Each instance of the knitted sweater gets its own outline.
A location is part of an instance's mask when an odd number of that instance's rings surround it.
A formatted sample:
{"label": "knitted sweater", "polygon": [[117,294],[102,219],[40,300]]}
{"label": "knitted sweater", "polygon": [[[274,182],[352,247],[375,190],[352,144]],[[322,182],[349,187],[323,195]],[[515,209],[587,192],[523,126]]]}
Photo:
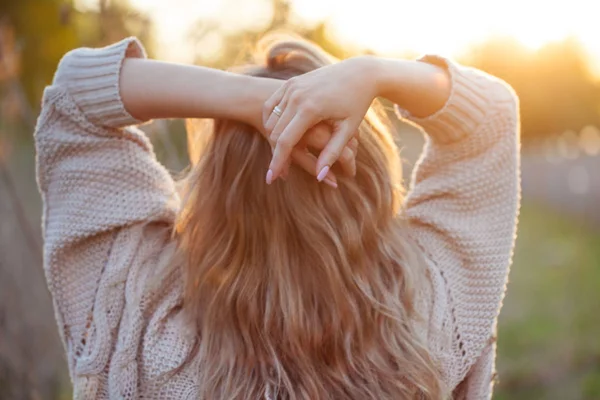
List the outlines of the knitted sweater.
{"label": "knitted sweater", "polygon": [[[83,48],[71,51],[61,60],[52,85],[46,88],[35,134],[38,184],[43,198],[44,269],[53,300],[59,331],[65,347],[76,399],[196,399],[199,390],[191,367],[165,380],[165,376],[185,359],[193,343],[182,327],[179,306],[183,286],[181,275],[165,280],[152,297],[144,291],[154,268],[165,256],[163,250],[171,239],[167,233],[181,205],[171,176],[156,159],[149,139],[134,125],[141,124],[125,110],[119,94],[119,71],[125,57],[145,57],[145,51],[137,40],[130,38],[102,49]],[[427,299],[428,344],[432,355],[442,365],[444,379],[458,399],[490,399],[495,363],[495,327],[505,289],[514,244],[520,191],[519,169],[518,104],[515,94],[505,83],[482,72],[436,57],[426,57],[423,61],[441,64],[451,75],[452,89],[447,105],[433,115],[421,120],[399,111],[400,116],[420,125],[427,134],[426,146],[415,170],[404,210],[410,222],[411,233],[427,259],[432,290]]]}

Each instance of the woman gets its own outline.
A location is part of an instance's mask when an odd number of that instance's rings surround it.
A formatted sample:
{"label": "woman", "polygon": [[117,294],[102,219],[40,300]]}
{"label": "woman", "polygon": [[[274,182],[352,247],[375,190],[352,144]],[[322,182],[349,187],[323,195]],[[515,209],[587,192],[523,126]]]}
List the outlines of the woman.
{"label": "woman", "polygon": [[[62,59],[52,85],[46,89],[36,132],[38,182],[44,201],[45,269],[77,399],[219,399],[287,398],[292,399],[483,399],[491,396],[495,354],[495,325],[504,292],[515,236],[519,195],[518,106],[513,90],[496,78],[435,56],[412,62],[361,56],[337,63],[312,44],[278,37],[266,40],[255,64],[237,73],[146,60],[141,44],[132,37],[104,49],[75,49]],[[189,141],[192,166],[177,192],[175,183],[155,158],[149,140],[134,126],[153,118],[211,118],[214,125],[200,129],[190,123]],[[377,113],[376,96],[397,104],[400,116],[420,125],[427,134],[427,143],[406,200],[401,189],[399,156],[383,113]]]}

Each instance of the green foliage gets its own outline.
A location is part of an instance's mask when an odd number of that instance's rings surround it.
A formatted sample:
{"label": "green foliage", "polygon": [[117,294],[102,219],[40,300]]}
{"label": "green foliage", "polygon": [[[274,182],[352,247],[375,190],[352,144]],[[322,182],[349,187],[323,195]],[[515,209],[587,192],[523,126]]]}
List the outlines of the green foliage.
{"label": "green foliage", "polygon": [[600,324],[597,315],[600,305],[598,294],[600,287],[600,234],[579,223],[537,205],[525,204],[521,214],[517,246],[505,303],[500,316],[498,338],[498,366],[500,382],[494,399],[562,399],[583,400],[600,398]]}
{"label": "green foliage", "polygon": [[150,19],[140,11],[133,9],[127,0],[98,0],[98,9],[76,12],[73,19],[73,23],[78,33],[80,40],[80,46],[96,47],[108,45],[129,36],[135,36],[140,39],[151,56],[154,48],[154,43],[152,33],[152,24]]}
{"label": "green foliage", "polygon": [[148,48],[152,50],[151,24],[149,19],[139,12],[133,11],[126,0],[113,1],[99,0],[98,10],[78,11],[74,6],[73,0],[0,0],[0,15],[4,17],[3,22],[8,24],[15,30],[16,49],[20,62],[19,81],[24,88],[29,104],[34,105],[39,104],[43,88],[50,83],[59,61],[66,52],[79,46],[102,46],[132,35],[140,37]]}
{"label": "green foliage", "polygon": [[69,24],[68,15],[71,3],[62,1],[20,0],[0,0],[0,15],[3,15],[8,23],[13,25],[16,32],[17,49],[21,59],[20,78],[31,104],[38,103],[43,87],[50,82],[54,71],[62,55],[67,51],[77,46],[78,42],[76,32],[73,26]]}

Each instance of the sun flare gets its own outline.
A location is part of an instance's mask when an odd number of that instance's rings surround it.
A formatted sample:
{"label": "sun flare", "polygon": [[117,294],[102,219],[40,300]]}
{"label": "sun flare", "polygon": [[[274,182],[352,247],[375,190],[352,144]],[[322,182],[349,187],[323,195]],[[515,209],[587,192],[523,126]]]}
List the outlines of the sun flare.
{"label": "sun flare", "polygon": [[[291,4],[295,17],[309,23],[324,20],[328,21],[329,34],[345,44],[371,50],[379,54],[388,55],[411,53],[436,53],[449,56],[456,56],[473,44],[494,36],[512,36],[533,51],[545,44],[571,36],[577,38],[589,52],[591,61],[600,67],[600,44],[594,7],[588,0],[570,0],[567,7],[564,1],[550,2],[539,0],[506,0],[493,2],[476,0],[422,0],[407,2],[396,0],[370,0],[366,2],[352,2],[345,0],[292,0]],[[186,38],[191,28],[202,19],[218,19],[234,29],[265,24],[271,16],[271,0],[174,0],[167,2],[163,0],[130,0],[133,6],[148,13],[154,20],[162,50],[159,54],[162,58],[178,61],[188,61],[193,57]]]}

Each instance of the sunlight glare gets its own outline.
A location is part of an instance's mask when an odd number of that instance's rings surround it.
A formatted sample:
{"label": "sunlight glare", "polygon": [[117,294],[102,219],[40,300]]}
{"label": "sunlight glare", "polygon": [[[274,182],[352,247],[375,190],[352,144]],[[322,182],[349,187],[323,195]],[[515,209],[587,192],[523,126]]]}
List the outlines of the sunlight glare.
{"label": "sunlight glare", "polygon": [[589,7],[585,0],[571,0],[567,8],[563,2],[508,0],[500,2],[484,2],[477,0],[456,0],[451,2],[436,0],[422,0],[410,3],[386,0],[370,0],[367,8],[364,2],[349,2],[345,0],[301,0],[294,10],[301,15],[307,13],[309,19],[315,19],[319,8],[326,8],[331,16],[331,28],[335,36],[345,42],[368,48],[379,53],[396,53],[400,51],[434,52],[451,56],[469,45],[497,35],[514,37],[531,50],[535,50],[547,43],[573,35],[585,42],[587,37],[597,44],[597,32],[592,32],[595,26],[592,22],[593,12],[585,13],[585,9]]}
{"label": "sunlight glare", "polygon": [[[366,2],[351,2],[347,0],[290,0],[295,18],[305,22],[313,23],[323,20],[328,22],[328,33],[343,44],[385,55],[396,55],[408,53],[435,53],[448,56],[457,56],[470,45],[482,42],[493,36],[512,36],[531,50],[536,50],[545,44],[572,36],[577,38],[592,55],[592,60],[597,62],[597,71],[600,78],[600,45],[594,8],[588,0],[576,0],[551,2],[539,0],[505,0],[501,1],[455,0],[451,2],[442,0],[421,0],[410,2],[391,0],[370,0]],[[239,29],[262,26],[271,18],[272,13],[270,0],[138,0],[130,0],[133,6],[148,13],[155,21],[161,58],[186,62],[191,52],[187,38],[191,28],[201,20],[218,20],[225,29]],[[78,0],[85,3],[93,0]]]}
{"label": "sunlight glare", "polygon": [[600,155],[600,130],[593,126],[585,126],[581,131],[579,139],[581,147],[585,153],[591,156],[595,156]]}
{"label": "sunlight glare", "polygon": [[[272,11],[268,0],[241,1],[237,0],[175,0],[168,2],[161,0],[130,0],[131,5],[147,13],[153,20],[156,26],[156,34],[160,57],[171,61],[182,62],[191,62],[194,57],[189,39],[190,34],[195,25],[199,26],[202,22],[211,21],[219,22],[219,28],[224,32],[229,32],[239,29],[246,29],[264,25],[271,19]],[[215,53],[219,49],[209,45],[206,49],[206,53]],[[219,41],[207,42],[218,44]]]}

